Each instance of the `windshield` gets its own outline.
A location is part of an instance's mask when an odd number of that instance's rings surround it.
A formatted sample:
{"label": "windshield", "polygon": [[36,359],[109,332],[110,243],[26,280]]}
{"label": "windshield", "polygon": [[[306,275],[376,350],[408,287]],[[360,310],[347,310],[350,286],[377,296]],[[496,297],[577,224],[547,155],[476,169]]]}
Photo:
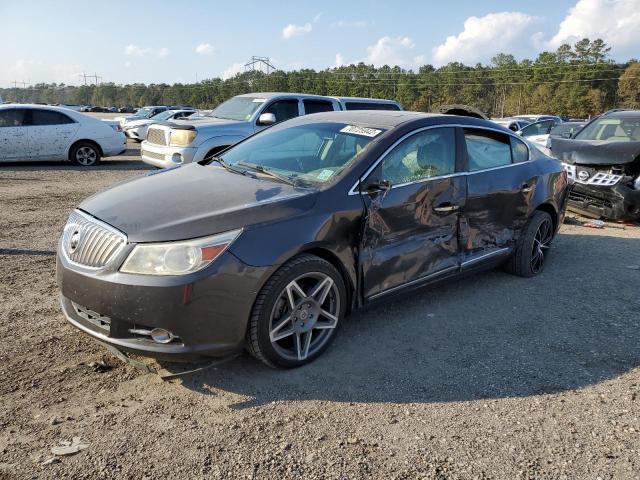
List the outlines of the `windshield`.
{"label": "windshield", "polygon": [[339,175],[383,130],[336,123],[314,123],[300,126],[268,129],[235,146],[222,155],[222,159],[229,164],[247,168],[256,167],[273,171],[292,180],[300,180],[318,183],[327,183]]}
{"label": "windshield", "polygon": [[574,138],[578,140],[600,140],[613,142],[614,141],[626,142],[627,141],[640,141],[640,117],[630,117],[618,118],[604,117],[596,120],[580,131]]}
{"label": "windshield", "polygon": [[242,97],[235,97],[224,102],[211,112],[208,116],[224,119],[243,121],[248,121],[256,110],[266,101],[262,98]]}
{"label": "windshield", "polygon": [[189,112],[180,112],[180,113],[174,110],[166,110],[168,111],[161,112],[152,117],[155,120],[161,120],[161,121],[170,119],[177,114],[179,115],[177,116],[189,116]]}
{"label": "windshield", "polygon": [[148,118],[151,114],[153,112],[153,108],[149,107],[145,107],[138,109],[135,114],[135,116],[146,118]]}

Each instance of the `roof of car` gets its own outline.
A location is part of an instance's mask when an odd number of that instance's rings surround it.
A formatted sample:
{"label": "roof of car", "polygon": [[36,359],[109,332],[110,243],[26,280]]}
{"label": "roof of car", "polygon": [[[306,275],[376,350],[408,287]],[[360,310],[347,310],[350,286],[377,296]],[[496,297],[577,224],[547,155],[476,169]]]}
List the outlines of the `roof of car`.
{"label": "roof of car", "polygon": [[59,111],[57,110],[72,111],[76,111],[71,109],[66,106],[58,106],[38,104],[29,104],[12,103],[8,104],[0,104],[0,108],[33,108],[54,110]]}
{"label": "roof of car", "polygon": [[614,111],[606,113],[602,116],[613,117],[625,118],[630,117],[637,118],[640,114],[640,110],[617,110],[619,111]]}
{"label": "roof of car", "polygon": [[288,121],[289,125],[293,122],[305,123],[322,122],[336,122],[380,128],[389,129],[411,121],[430,119],[434,120],[433,124],[438,123],[436,119],[449,119],[442,124],[451,123],[462,123],[472,125],[488,124],[490,122],[470,117],[463,117],[451,115],[405,111],[365,110],[355,110],[351,111],[337,111],[316,113],[299,117]]}
{"label": "roof of car", "polygon": [[356,97],[345,97],[342,96],[338,97],[333,97],[342,101],[357,102],[383,103],[394,104],[398,104],[398,102],[394,100],[374,98]]}
{"label": "roof of car", "polygon": [[324,99],[329,98],[333,98],[326,96],[309,94],[290,92],[256,92],[254,93],[250,93],[238,95],[238,97],[257,98],[270,99],[275,97],[286,96],[292,96],[314,98],[320,98]]}

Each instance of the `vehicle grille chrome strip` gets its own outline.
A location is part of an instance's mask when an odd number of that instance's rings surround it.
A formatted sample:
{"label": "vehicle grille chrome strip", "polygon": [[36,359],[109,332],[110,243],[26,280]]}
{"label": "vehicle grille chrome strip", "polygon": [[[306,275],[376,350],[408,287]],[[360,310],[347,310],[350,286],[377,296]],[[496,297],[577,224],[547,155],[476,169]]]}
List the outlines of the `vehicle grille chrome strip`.
{"label": "vehicle grille chrome strip", "polygon": [[150,144],[154,144],[163,146],[167,146],[167,141],[164,129],[155,128],[153,127],[149,127],[147,133],[146,139]]}
{"label": "vehicle grille chrome strip", "polygon": [[64,229],[61,249],[66,259],[70,262],[87,268],[96,269],[105,267],[119,252],[127,244],[127,238],[125,234],[107,224],[96,219],[78,210],[74,210],[71,214]]}

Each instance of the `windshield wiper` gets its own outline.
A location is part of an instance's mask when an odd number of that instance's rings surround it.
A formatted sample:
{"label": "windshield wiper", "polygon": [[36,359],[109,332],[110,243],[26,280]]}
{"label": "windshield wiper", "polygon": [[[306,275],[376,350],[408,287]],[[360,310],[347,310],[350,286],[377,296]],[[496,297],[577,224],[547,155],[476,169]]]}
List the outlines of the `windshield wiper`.
{"label": "windshield wiper", "polygon": [[222,166],[227,170],[232,172],[235,173],[247,176],[256,177],[253,175],[249,175],[249,171],[245,170],[238,169],[231,165],[226,162],[223,158],[215,156],[211,156],[213,157],[209,157],[210,160],[218,163]]}
{"label": "windshield wiper", "polygon": [[262,174],[269,176],[292,186],[296,186],[296,182],[293,178],[277,173],[272,170],[268,170],[264,168],[264,167],[260,165],[250,164],[242,162],[239,162],[235,164],[238,165],[249,168]]}

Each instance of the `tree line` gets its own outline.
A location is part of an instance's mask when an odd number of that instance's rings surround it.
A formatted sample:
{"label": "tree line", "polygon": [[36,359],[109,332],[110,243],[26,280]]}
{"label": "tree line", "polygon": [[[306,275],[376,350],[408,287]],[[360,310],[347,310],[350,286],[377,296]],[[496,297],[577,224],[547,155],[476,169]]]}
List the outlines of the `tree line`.
{"label": "tree line", "polygon": [[547,113],[579,118],[585,118],[616,107],[640,108],[640,64],[636,59],[619,64],[609,58],[610,47],[600,39],[590,40],[586,38],[572,45],[562,45],[554,52],[541,52],[535,60],[516,60],[513,55],[501,53],[493,57],[490,64],[469,66],[456,62],[437,68],[427,64],[415,71],[393,66],[376,67],[361,63],[318,71],[311,69],[288,71],[277,70],[267,75],[259,71],[242,72],[229,79],[214,78],[191,84],[140,84],[118,85],[111,83],[76,86],[60,84],[37,84],[32,87],[0,89],[0,95],[7,101],[27,103],[59,103],[106,106],[189,105],[200,108],[213,108],[230,97],[245,93],[264,91],[296,92],[325,95],[384,98],[398,100],[407,110],[432,111],[443,105],[464,104],[474,106],[493,118],[528,113]]}

